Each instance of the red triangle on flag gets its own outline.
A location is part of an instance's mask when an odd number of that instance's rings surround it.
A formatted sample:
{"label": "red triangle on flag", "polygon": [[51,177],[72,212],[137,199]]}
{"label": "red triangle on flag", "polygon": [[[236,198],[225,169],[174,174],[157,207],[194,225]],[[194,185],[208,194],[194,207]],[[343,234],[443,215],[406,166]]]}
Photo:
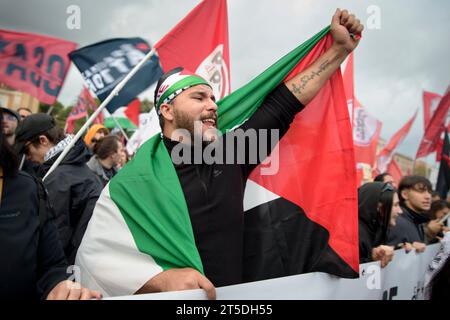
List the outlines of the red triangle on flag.
{"label": "red triangle on flag", "polygon": [[141,103],[139,99],[134,99],[128,104],[127,108],[124,112],[127,117],[137,126],[139,127],[139,118]]}

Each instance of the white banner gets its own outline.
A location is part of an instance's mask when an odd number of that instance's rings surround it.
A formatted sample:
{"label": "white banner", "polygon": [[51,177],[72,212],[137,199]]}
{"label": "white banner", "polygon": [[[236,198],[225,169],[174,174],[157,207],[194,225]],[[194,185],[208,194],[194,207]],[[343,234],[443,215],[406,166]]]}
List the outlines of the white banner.
{"label": "white banner", "polygon": [[[424,282],[426,269],[439,249],[440,244],[428,245],[425,252],[419,254],[413,251],[407,254],[402,250],[397,250],[393,259],[386,268],[381,269],[378,262],[360,264],[360,279],[345,279],[319,272],[273,279],[217,288],[217,300],[295,300],[346,300],[350,299],[359,300],[400,300],[423,299],[424,295]],[[206,300],[206,295],[203,290],[191,290],[109,298],[109,299],[132,300]]]}

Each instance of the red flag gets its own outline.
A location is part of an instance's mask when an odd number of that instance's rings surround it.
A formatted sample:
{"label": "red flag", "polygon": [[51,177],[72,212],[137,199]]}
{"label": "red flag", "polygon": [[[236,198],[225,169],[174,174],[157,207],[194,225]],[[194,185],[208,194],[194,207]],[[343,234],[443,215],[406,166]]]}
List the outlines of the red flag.
{"label": "red flag", "polygon": [[355,104],[354,87],[354,70],[353,51],[348,57],[346,66],[345,70],[343,74],[343,81],[345,89],[345,93],[347,101],[348,108],[350,116],[350,120],[353,126],[354,120],[353,122],[355,109],[354,102]]}
{"label": "red flag", "polygon": [[442,98],[442,96],[438,94],[430,92],[424,91],[423,93],[423,97],[424,119],[424,130],[426,130],[427,126],[439,103]]}
{"label": "red flag", "polygon": [[77,44],[64,40],[36,34],[16,32],[4,30],[0,30],[0,81],[12,88],[28,93],[44,103],[49,104],[54,104],[64,81],[70,62],[68,57],[68,53],[74,50]]}
{"label": "red flag", "polygon": [[364,163],[368,164],[372,167],[374,166],[378,142],[380,136],[382,124],[378,119],[369,114],[355,97],[355,108],[353,130],[353,137],[355,152],[355,159],[356,163]]}
{"label": "red flag", "polygon": [[[80,94],[76,104],[73,107],[66,121],[66,133],[73,133],[75,121],[84,117],[88,116],[87,109],[94,111],[96,110],[96,103],[89,91],[85,86]],[[94,121],[93,123],[103,123],[103,114],[101,113]]]}
{"label": "red flag", "polygon": [[357,165],[356,182],[356,186],[358,189],[360,185],[361,186],[363,180],[364,174],[364,169],[361,167]]}
{"label": "red flag", "polygon": [[[315,236],[307,241],[309,246],[317,246],[309,250],[310,254],[327,251],[329,257],[333,262],[327,267],[323,256],[317,259],[313,269],[349,277],[357,275],[359,268],[358,245],[358,228],[356,174],[351,127],[341,73],[338,69],[325,84],[317,95],[295,119],[286,135],[278,142],[279,152],[273,151],[268,161],[279,162],[278,171],[272,175],[264,175],[265,166],[261,165],[252,172],[250,179],[281,198],[271,201],[271,205],[296,210],[296,215],[303,211],[307,218],[322,229],[313,232]],[[328,49],[332,42],[332,37],[328,34],[316,44],[314,48],[304,57],[285,81],[302,71]],[[326,230],[326,238],[322,238],[321,230]]]}
{"label": "red flag", "polygon": [[387,167],[387,171],[393,178],[396,187],[397,186],[398,186],[401,179],[403,175],[401,169],[398,164],[393,158]]}
{"label": "red flag", "polygon": [[126,110],[124,112],[127,117],[137,126],[139,126],[139,118],[141,103],[139,99],[135,99],[129,103]]}
{"label": "red flag", "polygon": [[409,132],[412,125],[417,115],[417,110],[414,115],[400,130],[395,133],[378,155],[377,160],[377,169],[381,174],[387,170],[387,165],[390,163],[395,150],[398,146],[404,139]]}
{"label": "red flag", "polygon": [[228,29],[227,6],[226,0],[205,0],[198,5],[179,23],[162,39],[155,46],[164,72],[180,66],[185,68],[203,77],[211,83],[216,98],[220,99],[230,92],[230,65],[228,43]]}
{"label": "red flag", "polygon": [[416,156],[416,158],[424,157],[431,153],[435,151],[439,140],[442,133],[445,129],[445,124],[447,117],[448,112],[450,105],[450,90],[445,95],[441,100],[436,110],[432,116],[428,124],[423,137],[419,146]]}

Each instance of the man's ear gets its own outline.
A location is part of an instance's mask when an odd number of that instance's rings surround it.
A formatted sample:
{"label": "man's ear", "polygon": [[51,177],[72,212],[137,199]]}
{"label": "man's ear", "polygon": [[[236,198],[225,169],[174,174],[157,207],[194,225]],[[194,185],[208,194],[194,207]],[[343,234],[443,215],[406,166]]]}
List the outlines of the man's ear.
{"label": "man's ear", "polygon": [[401,192],[401,196],[404,200],[408,200],[409,196],[409,190],[407,189],[403,189]]}
{"label": "man's ear", "polygon": [[49,146],[50,145],[50,141],[48,139],[45,135],[40,135],[39,137],[39,141],[41,145],[45,146]]}
{"label": "man's ear", "polygon": [[169,104],[163,103],[160,107],[160,111],[163,116],[166,120],[171,121],[174,119],[173,106]]}

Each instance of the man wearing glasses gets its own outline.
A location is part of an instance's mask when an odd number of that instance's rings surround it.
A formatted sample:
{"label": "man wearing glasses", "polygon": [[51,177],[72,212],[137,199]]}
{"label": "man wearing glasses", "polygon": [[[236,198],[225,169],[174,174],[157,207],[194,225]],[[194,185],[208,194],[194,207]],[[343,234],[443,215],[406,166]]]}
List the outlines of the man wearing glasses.
{"label": "man wearing glasses", "polygon": [[427,178],[420,176],[406,176],[400,182],[398,192],[403,213],[398,217],[396,225],[390,231],[388,237],[388,244],[398,247],[411,246],[418,252],[423,252],[426,248],[426,225],[429,221],[428,212],[431,206],[431,199],[432,187],[430,182]]}
{"label": "man wearing glasses", "polygon": [[2,114],[2,119],[3,133],[8,144],[12,146],[14,144],[15,140],[15,131],[20,120],[20,116],[14,111],[0,106],[0,111]]}

